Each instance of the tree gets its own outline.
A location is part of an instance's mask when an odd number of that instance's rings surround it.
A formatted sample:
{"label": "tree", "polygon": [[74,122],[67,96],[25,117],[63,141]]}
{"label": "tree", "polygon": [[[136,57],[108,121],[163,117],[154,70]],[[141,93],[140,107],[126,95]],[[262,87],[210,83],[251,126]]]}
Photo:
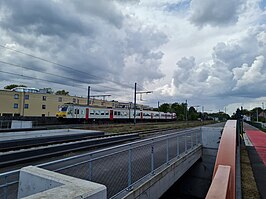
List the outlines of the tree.
{"label": "tree", "polygon": [[161,112],[166,112],[164,113],[169,112],[170,112],[170,105],[167,103],[163,103],[165,104],[160,105],[159,110]]}
{"label": "tree", "polygon": [[196,110],[192,105],[189,109],[188,114],[188,119],[191,120],[197,120],[199,117],[199,115]]}
{"label": "tree", "polygon": [[69,92],[64,90],[58,90],[58,92],[57,90],[55,94],[58,95],[64,95],[68,96],[69,94]]}
{"label": "tree", "polygon": [[20,85],[12,84],[10,85],[8,85],[3,88],[6,89],[10,90],[17,87],[28,87],[24,85]]}

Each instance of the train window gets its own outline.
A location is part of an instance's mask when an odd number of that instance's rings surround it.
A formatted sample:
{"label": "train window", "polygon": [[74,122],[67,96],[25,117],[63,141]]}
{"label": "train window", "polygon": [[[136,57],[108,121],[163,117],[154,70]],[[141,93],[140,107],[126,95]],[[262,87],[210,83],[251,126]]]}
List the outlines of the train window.
{"label": "train window", "polygon": [[109,111],[107,111],[106,110],[105,115],[109,115]]}
{"label": "train window", "polygon": [[67,108],[69,107],[65,106],[61,108],[61,111],[67,111]]}
{"label": "train window", "polygon": [[140,113],[137,113],[137,116],[140,116]]}
{"label": "train window", "polygon": [[117,115],[117,111],[114,111],[114,115]]}
{"label": "train window", "polygon": [[94,115],[94,110],[90,110],[90,115]]}
{"label": "train window", "polygon": [[118,111],[118,115],[121,115],[120,111],[119,113]]}
{"label": "train window", "polygon": [[105,111],[101,111],[101,115],[104,115],[105,113]]}
{"label": "train window", "polygon": [[84,110],[81,110],[81,114],[84,114]]}
{"label": "train window", "polygon": [[97,115],[100,115],[100,111],[96,110],[98,111],[95,111],[96,116]]}

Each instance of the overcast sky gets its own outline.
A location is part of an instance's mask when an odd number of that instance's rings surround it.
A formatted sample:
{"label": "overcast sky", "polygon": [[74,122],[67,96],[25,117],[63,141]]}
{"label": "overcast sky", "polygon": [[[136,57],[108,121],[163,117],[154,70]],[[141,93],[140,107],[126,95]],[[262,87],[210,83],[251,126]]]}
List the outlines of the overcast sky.
{"label": "overcast sky", "polygon": [[157,107],[157,102],[163,103],[184,102],[188,100],[189,106],[199,106],[210,112],[226,109],[227,113],[231,114],[240,106],[249,109],[266,104],[266,0],[260,0],[153,0],[74,0],[47,0],[43,1],[33,0],[0,0],[0,88],[11,83],[24,84],[30,87],[51,87],[55,90],[61,89],[68,90],[72,95],[87,96],[87,86],[91,85],[91,94],[111,94],[108,100],[132,101],[134,82],[137,82],[139,91],[150,90],[152,94],[142,95],[143,103],[138,96],[138,102]]}

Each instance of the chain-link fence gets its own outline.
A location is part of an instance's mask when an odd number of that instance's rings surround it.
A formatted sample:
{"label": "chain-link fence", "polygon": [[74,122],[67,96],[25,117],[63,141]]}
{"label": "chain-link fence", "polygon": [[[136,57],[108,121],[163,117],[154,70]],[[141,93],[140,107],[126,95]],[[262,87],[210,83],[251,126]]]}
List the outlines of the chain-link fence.
{"label": "chain-link fence", "polygon": [[[171,159],[179,157],[180,154],[188,152],[200,144],[200,128],[194,128],[196,129],[178,132],[133,142],[81,155],[43,164],[38,166],[42,168],[57,172],[82,179],[106,185],[107,189],[108,198],[112,198],[120,192],[124,190],[133,190],[135,184],[146,176],[155,174],[157,169],[167,164],[171,161]],[[19,171],[16,171],[7,173],[0,174],[0,199],[12,199],[16,197],[18,186],[18,181]]]}

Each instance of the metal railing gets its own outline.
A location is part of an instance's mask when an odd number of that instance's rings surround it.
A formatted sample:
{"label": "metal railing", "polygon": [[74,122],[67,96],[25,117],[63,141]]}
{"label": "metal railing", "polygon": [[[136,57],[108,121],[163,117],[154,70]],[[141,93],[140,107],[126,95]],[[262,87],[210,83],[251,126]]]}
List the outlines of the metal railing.
{"label": "metal railing", "polygon": [[[212,198],[223,199],[227,198],[232,199],[236,199],[236,157],[237,135],[237,120],[228,120],[224,128],[221,139],[216,159],[213,175],[213,180],[206,197],[207,199]],[[224,171],[221,170],[221,166],[226,166],[226,170],[225,168]],[[221,187],[222,182],[227,182],[227,184],[223,186]],[[221,194],[221,191],[225,193],[226,194]],[[221,175],[221,171],[223,174],[225,175]]]}
{"label": "metal railing", "polygon": [[[193,129],[169,134],[143,140],[137,141],[92,152],[39,165],[39,167],[71,176],[103,184],[108,187],[107,188],[108,199],[114,197],[122,191],[126,190],[129,191],[134,189],[134,185],[148,175],[154,175],[160,167],[168,165],[171,160],[176,159],[182,155],[180,154],[185,154],[199,146],[201,143],[201,132],[200,128],[195,128]],[[11,199],[16,198],[18,187],[19,170],[1,174],[0,175],[0,199]]]}

